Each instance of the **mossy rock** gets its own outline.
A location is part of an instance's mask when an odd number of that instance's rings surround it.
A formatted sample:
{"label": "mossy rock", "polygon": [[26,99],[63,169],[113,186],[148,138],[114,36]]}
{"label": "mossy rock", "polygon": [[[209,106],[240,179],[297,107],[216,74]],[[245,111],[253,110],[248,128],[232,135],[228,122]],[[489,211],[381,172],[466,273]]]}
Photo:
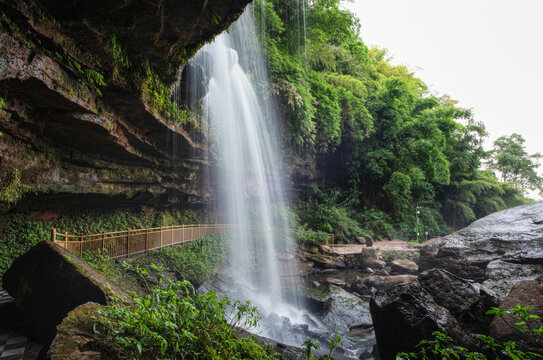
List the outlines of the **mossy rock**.
{"label": "mossy rock", "polygon": [[71,310],[82,304],[92,301],[100,304],[107,305],[117,303],[127,303],[131,301],[128,295],[119,287],[90,267],[75,256],[49,241],[45,241],[38,244],[14,261],[10,269],[3,276],[3,287],[15,300],[17,306],[23,313],[25,321],[39,342],[48,345],[56,335],[56,328]]}
{"label": "mossy rock", "polygon": [[57,335],[54,339],[47,353],[47,358],[53,360],[79,360],[83,359],[88,360],[98,359],[103,359],[101,351],[98,350],[96,345],[98,340],[99,334],[94,334],[92,330],[94,324],[93,320],[97,315],[101,305],[91,302],[79,306],[67,314],[67,316],[57,328]]}

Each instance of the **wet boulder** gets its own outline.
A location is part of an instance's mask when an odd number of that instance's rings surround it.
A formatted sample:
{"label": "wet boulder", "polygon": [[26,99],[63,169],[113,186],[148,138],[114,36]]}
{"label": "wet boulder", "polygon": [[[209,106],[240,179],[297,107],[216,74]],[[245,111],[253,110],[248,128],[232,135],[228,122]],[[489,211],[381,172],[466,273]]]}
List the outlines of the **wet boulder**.
{"label": "wet boulder", "polygon": [[369,277],[364,280],[364,284],[368,287],[372,287],[381,290],[387,289],[396,286],[410,283],[416,279],[416,276],[410,275],[393,275],[389,276],[373,276]]}
{"label": "wet boulder", "polygon": [[491,261],[500,260],[518,264],[540,264],[543,257],[543,202],[538,202],[501,211],[478,220],[467,227],[452,234],[439,239],[420,248],[420,267],[421,271],[433,268],[443,268],[463,278],[471,279],[480,282],[484,281],[487,267]]}
{"label": "wet boulder", "polygon": [[[500,304],[500,309],[515,309],[519,303],[524,307],[530,307],[527,313],[539,316],[539,319],[528,319],[527,326],[532,329],[537,329],[543,326],[543,284],[535,281],[525,281],[517,284],[511,289],[509,293]],[[505,317],[495,316],[490,325],[490,336],[501,342],[514,341],[523,351],[530,351],[539,354],[543,354],[543,343],[538,340],[537,336],[527,331],[523,332],[519,331],[515,328],[515,324],[522,320],[514,315],[509,315]]]}
{"label": "wet boulder", "polygon": [[536,280],[537,281],[543,281],[543,264],[530,264],[514,263],[500,260],[496,260],[489,263],[486,268],[485,275],[485,280],[482,284],[488,289],[492,291],[494,295],[500,299],[504,298],[515,284],[524,281]]}
{"label": "wet boulder", "polygon": [[69,312],[78,306],[91,301],[103,305],[119,302],[129,302],[129,296],[121,289],[75,256],[49,241],[43,241],[15,260],[3,277],[3,286],[14,299],[17,306],[24,315],[25,321],[37,339],[43,344],[49,344],[53,339],[56,333],[56,327]]}
{"label": "wet boulder", "polygon": [[377,292],[370,301],[370,310],[373,321],[377,345],[377,351],[380,358],[384,360],[396,359],[396,353],[415,351],[415,347],[421,340],[430,339],[434,331],[439,331],[448,334],[454,338],[464,340],[460,343],[468,342],[463,333],[460,325],[448,310],[438,304],[424,289],[419,282],[415,281],[410,283]]}
{"label": "wet boulder", "polygon": [[370,295],[371,291],[365,284],[363,280],[364,279],[359,278],[352,282],[349,289],[350,291],[355,293],[361,296]]}
{"label": "wet boulder", "polygon": [[391,270],[399,274],[407,274],[414,275],[418,273],[418,265],[414,262],[410,260],[406,259],[396,259],[398,260],[393,260],[391,263]]}
{"label": "wet boulder", "polygon": [[348,292],[339,287],[330,285],[330,293],[327,301],[328,307],[326,312],[322,319],[322,322],[327,324],[329,330],[333,332],[344,333],[348,332],[350,327],[357,326],[371,326],[372,322],[368,304],[355,295]]}
{"label": "wet boulder", "polygon": [[386,265],[387,265],[385,261],[376,259],[372,259],[365,262],[366,267],[374,270],[383,269],[385,269]]}
{"label": "wet boulder", "polygon": [[460,323],[464,329],[473,333],[488,333],[488,327],[492,318],[486,315],[487,310],[498,305],[498,299],[494,296],[484,287],[477,283],[464,279],[460,278],[445,270],[441,269],[432,269],[419,275],[417,280],[421,285],[425,291],[429,293],[437,304],[447,309],[455,318]]}

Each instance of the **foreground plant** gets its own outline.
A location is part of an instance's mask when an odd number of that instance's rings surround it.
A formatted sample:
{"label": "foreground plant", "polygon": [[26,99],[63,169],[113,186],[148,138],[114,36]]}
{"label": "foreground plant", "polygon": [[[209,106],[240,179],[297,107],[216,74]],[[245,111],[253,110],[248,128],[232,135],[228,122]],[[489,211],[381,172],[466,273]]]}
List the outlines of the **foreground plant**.
{"label": "foreground plant", "polygon": [[211,291],[204,295],[195,294],[192,284],[188,281],[178,282],[169,281],[164,290],[158,285],[153,286],[148,295],[134,299],[135,305],[130,307],[108,306],[100,310],[94,328],[95,332],[103,334],[108,342],[120,349],[117,358],[173,359],[276,359],[275,355],[268,349],[256,343],[256,337],[244,338],[238,336],[237,327],[252,327],[256,325],[260,317],[255,307],[248,302],[233,302],[226,298],[219,298],[215,292]]}
{"label": "foreground plant", "polygon": [[[524,350],[522,346],[513,341],[500,342],[488,335],[477,335],[481,341],[484,354],[480,352],[470,351],[463,347],[455,345],[455,340],[447,335],[435,330],[432,334],[435,337],[431,340],[423,340],[417,346],[418,352],[405,353],[404,352],[397,354],[397,358],[404,360],[412,359],[433,360],[442,360],[446,359],[457,360],[463,359],[470,360],[504,359],[517,360],[523,360],[542,359],[543,355]],[[496,315],[502,317],[512,315],[516,317],[517,321],[512,327],[521,334],[525,335],[534,343],[543,343],[543,326],[536,328],[531,328],[528,324],[528,320],[533,319],[540,319],[540,317],[529,313],[530,308],[517,304],[516,308],[512,309],[501,309],[494,307],[487,311],[486,315]]]}
{"label": "foreground plant", "polygon": [[343,345],[343,339],[338,333],[331,335],[328,344],[329,354],[318,357],[313,357],[313,350],[320,350],[319,340],[307,338],[302,344],[304,350],[306,360],[330,360],[334,359],[333,355],[333,351],[339,346]]}

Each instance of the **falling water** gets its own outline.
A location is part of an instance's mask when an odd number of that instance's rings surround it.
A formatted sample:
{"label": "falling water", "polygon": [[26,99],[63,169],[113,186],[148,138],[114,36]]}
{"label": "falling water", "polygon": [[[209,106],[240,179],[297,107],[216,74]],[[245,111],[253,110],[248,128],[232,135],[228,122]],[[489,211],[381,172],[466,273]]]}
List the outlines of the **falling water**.
{"label": "falling water", "polygon": [[[283,161],[277,141],[279,134],[277,127],[280,122],[258,40],[254,22],[254,6],[250,5],[239,19],[230,28],[228,32],[220,35],[211,43],[206,45],[190,60],[183,77],[187,88],[174,90],[183,93],[184,102],[199,113],[202,132],[206,133],[204,146],[206,162],[216,164],[207,181],[214,187],[219,209],[226,223],[231,224],[229,265],[220,278],[204,287],[203,291],[213,288],[237,300],[250,300],[257,306],[262,317],[259,327],[252,330],[263,336],[291,345],[300,346],[307,337],[318,338],[324,345],[331,333],[340,328],[344,337],[346,351],[343,358],[358,358],[362,350],[367,348],[368,338],[352,339],[342,317],[333,311],[326,314],[312,315],[299,300],[295,287],[300,285],[294,249],[289,234],[290,226],[286,210],[282,169]],[[306,23],[305,0],[297,4],[298,20]],[[360,319],[358,304],[351,315]],[[352,303],[346,304],[340,303],[348,312]],[[304,26],[304,51],[307,51]],[[260,24],[265,28],[265,18]]]}
{"label": "falling water", "polygon": [[[264,317],[273,314],[287,317],[294,322],[308,316],[301,305],[285,301],[285,279],[298,271],[291,242],[288,236],[290,227],[286,211],[281,167],[283,163],[277,141],[279,120],[271,94],[267,70],[261,55],[254,23],[252,5],[227,32],[220,35],[210,44],[203,47],[189,63],[189,83],[196,87],[188,91],[190,98],[189,103],[198,104],[210,143],[209,147],[217,161],[217,171],[213,174],[218,203],[227,223],[231,224],[230,241],[229,271],[235,283],[236,292],[256,304]],[[261,330],[263,335],[277,338],[272,331],[264,326]],[[280,341],[289,341],[282,337]]]}

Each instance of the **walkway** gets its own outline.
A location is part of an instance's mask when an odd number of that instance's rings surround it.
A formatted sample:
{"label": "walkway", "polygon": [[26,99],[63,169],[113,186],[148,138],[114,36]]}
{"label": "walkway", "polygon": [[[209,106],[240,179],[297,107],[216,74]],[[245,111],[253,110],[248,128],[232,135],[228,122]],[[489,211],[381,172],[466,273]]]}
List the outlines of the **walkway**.
{"label": "walkway", "polygon": [[0,288],[0,360],[22,360],[28,340],[23,336],[12,330],[14,323],[18,321],[13,300],[6,291]]}

